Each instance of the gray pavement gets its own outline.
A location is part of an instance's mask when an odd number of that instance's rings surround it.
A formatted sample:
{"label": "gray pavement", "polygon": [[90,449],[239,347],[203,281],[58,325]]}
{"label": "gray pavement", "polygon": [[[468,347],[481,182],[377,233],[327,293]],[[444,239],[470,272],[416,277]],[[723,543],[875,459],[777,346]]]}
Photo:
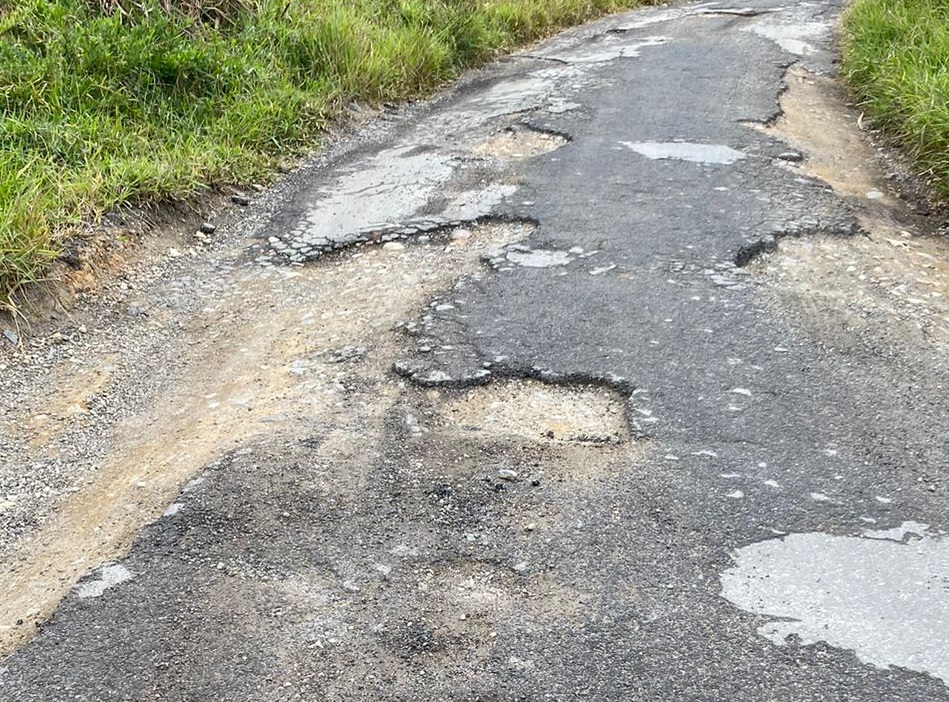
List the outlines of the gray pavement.
{"label": "gray pavement", "polygon": [[[790,66],[830,75],[838,2],[683,4],[634,12],[572,31],[469,77],[445,96],[393,119],[380,138],[363,141],[297,178],[281,206],[261,226],[246,266],[324,265],[330,252],[367,240],[411,247],[471,235],[494,222],[518,223],[529,235],[485,251],[480,269],[437,291],[428,306],[394,332],[398,348],[384,382],[398,391],[375,423],[366,419],[338,428],[360,438],[361,446],[337,452],[326,426],[250,439],[213,462],[158,521],[144,528],[127,558],[85,578],[33,640],[0,662],[2,700],[403,700],[908,701],[949,699],[949,556],[941,529],[946,527],[946,348],[900,332],[900,318],[843,330],[834,309],[789,304],[755,262],[791,239],[831,243],[865,235],[850,203],[801,168],[790,146],[760,127],[776,121],[785,73]],[[551,418],[549,391],[566,413],[541,436],[530,428]]]}

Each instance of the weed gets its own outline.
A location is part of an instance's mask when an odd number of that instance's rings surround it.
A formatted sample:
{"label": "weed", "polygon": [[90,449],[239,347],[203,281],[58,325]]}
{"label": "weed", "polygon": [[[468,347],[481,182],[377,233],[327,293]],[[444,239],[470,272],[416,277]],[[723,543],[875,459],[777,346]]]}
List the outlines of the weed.
{"label": "weed", "polygon": [[858,97],[860,105],[879,127],[904,148],[918,169],[943,196],[949,196],[949,4],[944,0],[855,0],[846,13],[843,24],[843,73]]}

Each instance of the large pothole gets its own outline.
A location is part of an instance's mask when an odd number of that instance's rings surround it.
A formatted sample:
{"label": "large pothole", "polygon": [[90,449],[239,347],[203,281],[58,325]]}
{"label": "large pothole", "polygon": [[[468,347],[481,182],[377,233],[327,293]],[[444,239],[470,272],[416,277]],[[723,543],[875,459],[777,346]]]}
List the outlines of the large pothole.
{"label": "large pothole", "polygon": [[583,443],[622,443],[630,439],[625,417],[625,399],[616,391],[605,387],[552,385],[532,380],[508,380],[469,389],[454,397],[446,399],[440,407],[442,416],[460,431],[474,435],[527,439],[531,441],[545,441]]}
{"label": "large pothole", "polygon": [[886,185],[887,181],[879,162],[879,154],[868,142],[866,136],[858,126],[859,117],[846,107],[846,95],[840,85],[829,78],[816,75],[800,69],[791,69],[786,76],[787,91],[781,97],[782,116],[773,124],[764,128],[765,132],[776,136],[806,154],[806,159],[797,167],[827,183],[839,194],[858,201],[877,200],[882,204],[893,204],[894,200]]}
{"label": "large pothole", "polygon": [[521,160],[530,158],[554,151],[568,143],[568,139],[562,135],[531,128],[525,125],[519,125],[505,129],[497,135],[486,140],[474,148],[473,152],[478,155],[511,160]]}

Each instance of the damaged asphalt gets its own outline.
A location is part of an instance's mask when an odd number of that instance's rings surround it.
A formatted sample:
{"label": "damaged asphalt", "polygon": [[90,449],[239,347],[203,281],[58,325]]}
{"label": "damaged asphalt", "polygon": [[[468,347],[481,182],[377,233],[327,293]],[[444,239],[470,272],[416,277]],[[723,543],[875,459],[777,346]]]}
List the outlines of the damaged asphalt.
{"label": "damaged asphalt", "polygon": [[[0,662],[0,699],[19,702],[73,700],[474,700],[914,701],[949,699],[943,663],[949,652],[942,529],[946,527],[946,348],[868,327],[842,344],[832,308],[789,308],[753,266],[788,239],[867,237],[850,204],[800,166],[800,155],[764,127],[777,121],[787,68],[832,75],[834,27],[842,2],[678,4],[628,13],[571,31],[469,77],[443,97],[396,117],[384,131],[291,178],[232,264],[246,271],[303,272],[302,285],[328,274],[323,266],[419,255],[417,285],[437,285],[408,315],[332,351],[334,415],[303,415],[223,438],[217,455],[136,539],[127,555],[89,573],[27,641]],[[483,240],[464,275],[442,269],[439,247],[460,248]],[[285,304],[321,319],[317,299],[296,292]],[[367,292],[364,309],[384,304]]]}

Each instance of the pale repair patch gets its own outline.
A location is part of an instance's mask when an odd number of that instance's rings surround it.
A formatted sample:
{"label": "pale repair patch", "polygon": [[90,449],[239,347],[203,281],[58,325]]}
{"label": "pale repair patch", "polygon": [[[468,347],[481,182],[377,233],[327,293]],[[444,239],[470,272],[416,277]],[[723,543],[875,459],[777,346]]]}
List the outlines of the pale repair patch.
{"label": "pale repair patch", "polygon": [[794,534],[749,545],[733,553],[735,565],[721,575],[722,595],[741,609],[776,619],[759,627],[758,634],[781,646],[789,636],[797,636],[804,645],[822,641],[832,646],[853,651],[862,661],[883,668],[896,666],[931,675],[949,683],[949,540],[924,524],[906,522],[897,529],[864,532],[858,536],[837,536],[819,532]]}
{"label": "pale repair patch", "polygon": [[600,45],[595,44],[591,46],[584,44],[565,52],[549,53],[543,56],[550,58],[554,58],[569,64],[606,63],[621,59],[640,58],[642,49],[664,45],[669,42],[669,37],[659,36],[649,36],[630,43],[612,42]]}
{"label": "pale repair patch", "polygon": [[169,517],[174,516],[180,512],[184,508],[185,504],[178,502],[170,504],[164,511],[163,514],[164,517]]}
{"label": "pale repair patch", "polygon": [[110,564],[102,567],[98,570],[98,579],[81,583],[76,588],[76,594],[81,598],[101,597],[107,589],[114,587],[122,583],[130,580],[134,577],[133,573],[124,566],[119,564]]}
{"label": "pale repair patch", "polygon": [[830,35],[832,28],[829,22],[798,21],[788,20],[784,14],[776,14],[763,17],[746,30],[772,41],[789,53],[799,56],[805,56],[815,53],[818,45]]}
{"label": "pale repair patch", "polygon": [[647,158],[654,160],[678,160],[699,163],[723,165],[729,165],[747,157],[744,153],[725,145],[682,142],[634,142],[622,141],[622,145]]}
{"label": "pale repair patch", "polygon": [[544,268],[560,266],[564,266],[570,263],[573,259],[567,251],[535,249],[527,251],[511,251],[506,254],[507,260],[516,265],[524,267],[537,268]]}

